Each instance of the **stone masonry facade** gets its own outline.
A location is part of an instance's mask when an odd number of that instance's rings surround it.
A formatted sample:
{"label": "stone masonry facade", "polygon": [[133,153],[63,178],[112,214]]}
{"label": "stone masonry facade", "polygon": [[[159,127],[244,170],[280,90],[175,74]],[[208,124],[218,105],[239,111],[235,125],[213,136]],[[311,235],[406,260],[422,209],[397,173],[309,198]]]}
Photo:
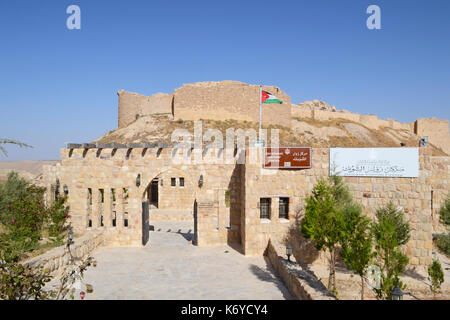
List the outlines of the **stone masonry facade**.
{"label": "stone masonry facade", "polygon": [[[128,144],[70,144],[60,152],[60,164],[44,166],[43,180],[47,190],[47,202],[63,193],[67,193],[72,225],[78,234],[101,231],[108,236],[107,245],[140,246],[145,243],[143,220],[143,211],[148,205],[150,220],[188,220],[194,223],[193,244],[200,246],[231,244],[241,248],[243,255],[262,256],[270,241],[281,243],[287,239],[293,243],[294,255],[298,261],[320,264],[327,259],[299,236],[297,221],[304,209],[305,201],[318,180],[329,176],[330,148],[312,148],[312,167],[308,169],[263,169],[261,148],[240,149],[233,144],[234,150],[210,148],[204,151],[192,146],[187,149],[173,148],[163,144],[136,143]],[[362,204],[367,215],[373,217],[376,209],[390,201],[403,209],[411,226],[411,239],[404,249],[413,266],[423,269],[431,263],[432,233],[442,231],[438,211],[450,189],[450,156],[433,156],[431,147],[421,146],[419,154],[419,178],[389,178],[345,177],[354,198]],[[169,114],[174,120],[229,119],[259,122],[259,86],[233,81],[205,82],[184,85],[172,94],[157,93],[151,97],[119,90],[119,128],[126,126],[141,116],[157,114]],[[291,98],[276,86],[261,86],[282,100],[283,104],[263,105],[262,124],[290,127],[291,119],[297,117],[308,117],[320,120],[340,118],[358,122],[369,128],[380,130],[386,127],[413,132],[420,136],[429,136],[429,141],[450,155],[450,138],[447,120],[420,119],[410,124],[402,124],[391,119],[381,120],[371,114],[365,116],[323,107],[314,107],[316,103],[291,106]],[[186,154],[186,161],[180,161],[180,154]],[[230,159],[225,155],[235,155]]]}
{"label": "stone masonry facade", "polygon": [[[174,93],[169,95],[160,93],[149,97],[142,95],[121,90],[118,92],[119,100],[119,109],[118,128],[125,127],[141,115],[158,114],[171,114],[175,120],[198,120],[202,119],[223,120],[231,119],[259,122],[259,86],[251,85],[236,81],[222,81],[220,82],[203,82],[183,85],[181,88],[175,89]],[[262,104],[262,123],[290,127],[291,117],[291,98],[278,87],[270,86],[262,86],[263,90],[270,92],[281,100],[284,104]]]}
{"label": "stone masonry facade", "polygon": [[[48,200],[55,196],[57,179],[61,190],[67,190],[72,224],[76,232],[81,234],[95,230],[107,230],[110,245],[142,246],[142,201],[152,201],[152,192],[158,192],[157,202],[150,210],[150,219],[192,220],[194,224],[194,245],[234,244],[240,246],[243,254],[251,256],[263,255],[270,240],[282,242],[295,225],[296,215],[301,213],[314,184],[329,173],[329,148],[312,148],[312,167],[308,169],[264,169],[262,165],[262,149],[237,150],[236,158],[230,163],[216,162],[226,153],[215,150],[205,154],[201,162],[197,164],[191,152],[191,163],[180,164],[174,161],[175,150],[166,147],[83,148],[61,149],[61,164],[43,167]],[[366,214],[373,217],[376,208],[391,201],[403,209],[412,229],[411,239],[404,248],[413,267],[424,268],[431,263],[432,235],[436,230],[438,216],[437,211],[444,197],[450,190],[450,157],[433,157],[428,147],[421,147],[419,159],[419,178],[382,178],[348,177],[344,178],[355,199],[362,203]],[[261,218],[261,199],[270,199],[270,213],[268,217]],[[280,217],[280,203],[283,199],[287,204],[288,215]],[[311,263],[322,263],[324,257],[317,254]],[[311,257],[311,252],[296,252],[296,256]],[[237,163],[240,154],[245,154],[245,163]]]}

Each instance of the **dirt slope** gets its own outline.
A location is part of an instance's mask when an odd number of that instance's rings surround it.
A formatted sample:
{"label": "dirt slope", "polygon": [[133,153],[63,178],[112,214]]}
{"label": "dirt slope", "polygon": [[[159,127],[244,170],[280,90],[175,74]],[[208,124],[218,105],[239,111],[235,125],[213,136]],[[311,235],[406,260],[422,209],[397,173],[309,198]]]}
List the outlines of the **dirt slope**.
{"label": "dirt slope", "polygon": [[[343,119],[336,119],[328,121],[318,121],[307,118],[292,118],[291,128],[279,126],[263,126],[263,128],[279,129],[280,145],[305,145],[315,147],[399,147],[401,142],[405,143],[407,147],[417,147],[419,143],[419,137],[412,133],[405,130],[396,130],[389,128],[384,128],[377,130],[370,129],[358,123]],[[194,121],[171,120],[168,116],[142,116],[126,127],[109,132],[95,141],[105,143],[118,142],[116,143],[162,142],[172,145],[171,136],[173,131],[178,128],[187,129],[193,136],[194,128]],[[226,129],[230,128],[246,130],[252,128],[258,132],[258,122],[253,122],[232,120],[220,121],[206,119],[202,121],[203,133],[209,128],[219,129],[222,133],[225,141]],[[441,149],[431,146],[435,155],[446,155]]]}

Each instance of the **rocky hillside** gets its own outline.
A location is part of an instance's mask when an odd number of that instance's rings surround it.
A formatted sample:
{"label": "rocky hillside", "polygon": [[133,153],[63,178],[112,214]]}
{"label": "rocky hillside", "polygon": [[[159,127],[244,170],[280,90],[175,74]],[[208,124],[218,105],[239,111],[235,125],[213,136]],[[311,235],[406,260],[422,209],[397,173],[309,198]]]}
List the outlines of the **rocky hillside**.
{"label": "rocky hillside", "polygon": [[42,175],[42,171],[43,165],[52,164],[59,162],[60,161],[51,161],[53,160],[45,161],[33,161],[0,161],[0,181],[3,181],[7,179],[7,176],[10,171],[16,171],[19,175],[19,176],[31,181],[35,184],[41,185]]}
{"label": "rocky hillside", "polygon": [[[361,124],[347,119],[336,119],[325,121],[320,121],[307,118],[292,117],[291,128],[279,126],[263,126],[263,128],[276,128],[280,130],[280,145],[302,145],[316,147],[399,147],[402,142],[408,147],[417,147],[419,143],[419,137],[407,130],[397,130],[389,128],[382,128],[382,130],[375,130],[368,128]],[[178,128],[185,128],[193,135],[194,121],[172,120],[169,116],[161,115],[142,116],[125,127],[111,131],[93,142],[104,143],[161,142],[171,145],[171,133]],[[244,129],[252,128],[258,131],[258,122],[232,120],[220,121],[205,119],[203,123],[203,133],[208,128],[215,128],[221,131],[225,140],[227,128]],[[331,108],[325,102],[304,102],[316,108],[320,104],[325,108]],[[440,149],[431,145],[434,155],[447,155]]]}

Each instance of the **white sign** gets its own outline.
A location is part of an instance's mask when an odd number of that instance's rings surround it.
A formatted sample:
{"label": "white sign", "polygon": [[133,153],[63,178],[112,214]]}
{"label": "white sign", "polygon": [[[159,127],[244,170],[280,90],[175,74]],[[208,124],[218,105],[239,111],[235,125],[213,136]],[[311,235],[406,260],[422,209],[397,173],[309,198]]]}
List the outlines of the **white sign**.
{"label": "white sign", "polygon": [[419,173],[419,152],[418,148],[330,148],[330,174],[335,174],[339,176],[386,177],[412,177],[417,178]]}

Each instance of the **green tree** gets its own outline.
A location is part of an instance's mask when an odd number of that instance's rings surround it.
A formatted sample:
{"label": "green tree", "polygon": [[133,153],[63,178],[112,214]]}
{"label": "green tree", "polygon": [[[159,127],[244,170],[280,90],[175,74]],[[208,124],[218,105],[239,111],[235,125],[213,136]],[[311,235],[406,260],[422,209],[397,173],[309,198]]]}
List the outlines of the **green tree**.
{"label": "green tree", "polygon": [[433,239],[436,245],[440,252],[441,252],[447,256],[450,257],[450,231],[446,233],[444,233],[438,234],[434,236],[434,239]]}
{"label": "green tree", "polygon": [[361,300],[364,300],[365,277],[367,269],[374,256],[373,248],[373,237],[371,231],[371,220],[362,214],[362,208],[358,205],[349,206],[345,208],[343,217],[344,219],[342,232],[345,234],[342,236],[343,242],[341,255],[348,269],[352,270],[361,277]]}
{"label": "green tree", "polygon": [[32,146],[28,145],[28,144],[20,142],[15,140],[7,139],[0,139],[0,150],[6,157],[7,155],[7,151],[5,147],[2,145],[7,144],[12,144],[17,145],[21,147],[27,147],[32,148]]}
{"label": "green tree", "polygon": [[428,273],[432,284],[431,286],[431,290],[434,296],[435,297],[441,286],[444,281],[444,273],[441,265],[438,259],[434,258],[432,263],[428,268]]}
{"label": "green tree", "polygon": [[443,205],[440,209],[440,222],[448,226],[450,225],[450,193],[446,198]]}
{"label": "green tree", "polygon": [[373,288],[376,294],[378,299],[391,299],[391,291],[397,284],[402,290],[406,287],[399,278],[399,275],[403,273],[409,261],[406,255],[402,253],[400,247],[408,242],[410,237],[410,230],[408,222],[405,221],[403,211],[399,209],[390,201],[386,206],[378,208],[376,212],[376,221],[372,226],[372,230],[374,237],[377,264],[381,271],[381,283],[380,288]]}
{"label": "green tree", "polygon": [[68,217],[68,209],[65,204],[66,199],[63,197],[50,204],[45,204],[44,197],[45,188],[37,187],[26,180],[19,177],[17,173],[12,172],[8,174],[8,180],[0,184],[0,221],[3,227],[4,233],[0,235],[0,250],[3,251],[6,260],[11,261],[15,261],[19,260],[22,253],[32,250],[37,248],[39,240],[42,236],[44,231],[48,230],[48,235],[52,237],[57,237],[63,233],[64,229],[64,224]]}
{"label": "green tree", "polygon": [[[450,257],[450,229],[447,233],[443,233],[435,235],[433,239],[439,251]],[[443,205],[440,209],[440,222],[446,225],[446,226],[450,226],[450,193],[446,198]]]}
{"label": "green tree", "polygon": [[328,251],[330,255],[330,270],[328,284],[328,289],[335,294],[337,294],[335,273],[337,248],[342,241],[342,224],[344,220],[343,216],[345,208],[353,204],[351,195],[347,187],[343,181],[342,177],[332,175],[328,180],[320,179],[314,187],[312,191],[312,195],[306,199],[305,215],[302,221],[300,229],[305,238],[313,240],[315,247],[319,250]]}

